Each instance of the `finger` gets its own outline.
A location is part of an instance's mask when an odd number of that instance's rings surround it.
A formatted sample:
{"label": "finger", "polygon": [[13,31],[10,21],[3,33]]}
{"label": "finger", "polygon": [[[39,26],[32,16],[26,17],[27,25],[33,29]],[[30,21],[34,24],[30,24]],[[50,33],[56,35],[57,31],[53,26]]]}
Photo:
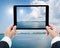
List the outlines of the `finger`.
{"label": "finger", "polygon": [[16,26],[14,26],[12,30],[14,32],[16,32]]}
{"label": "finger", "polygon": [[47,37],[49,34],[49,33],[47,29],[47,25],[46,27],[46,31]]}
{"label": "finger", "polygon": [[8,30],[12,30],[13,26],[14,25],[10,25],[8,28]]}
{"label": "finger", "polygon": [[46,25],[46,29],[49,34],[51,32],[51,28],[47,26]]}
{"label": "finger", "polygon": [[13,30],[16,30],[16,26],[15,27],[14,25]]}
{"label": "finger", "polygon": [[51,25],[48,26],[52,28],[50,29],[56,29],[54,26],[54,25],[49,24]]}
{"label": "finger", "polygon": [[49,33],[46,29],[46,34],[48,37]]}
{"label": "finger", "polygon": [[15,30],[11,30],[13,31],[11,32],[13,36],[16,35],[16,31]]}
{"label": "finger", "polygon": [[9,28],[12,28],[13,26],[14,25],[10,25]]}

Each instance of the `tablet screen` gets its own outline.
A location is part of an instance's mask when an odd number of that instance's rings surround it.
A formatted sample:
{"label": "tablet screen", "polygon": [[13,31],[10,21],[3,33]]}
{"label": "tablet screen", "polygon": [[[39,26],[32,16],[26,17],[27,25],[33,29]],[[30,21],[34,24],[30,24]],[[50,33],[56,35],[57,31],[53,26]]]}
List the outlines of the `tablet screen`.
{"label": "tablet screen", "polygon": [[16,18],[15,16],[16,20],[15,19],[16,22],[15,23],[17,27],[17,29],[45,29],[46,27],[46,25],[48,25],[46,21],[47,15],[47,13],[46,6],[36,5],[18,5],[20,6],[15,6],[16,10],[15,8]]}

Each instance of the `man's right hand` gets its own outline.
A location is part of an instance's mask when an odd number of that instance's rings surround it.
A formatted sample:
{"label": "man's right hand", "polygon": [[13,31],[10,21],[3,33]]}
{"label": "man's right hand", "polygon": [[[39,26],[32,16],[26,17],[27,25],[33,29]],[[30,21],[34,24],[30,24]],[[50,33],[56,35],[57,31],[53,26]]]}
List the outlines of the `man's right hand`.
{"label": "man's right hand", "polygon": [[59,34],[57,30],[53,25],[48,25],[50,26],[46,26],[46,29],[47,33],[46,31],[47,35],[49,35],[53,40],[54,37],[59,36]]}
{"label": "man's right hand", "polygon": [[16,26],[10,25],[7,29],[5,33],[5,36],[9,37],[11,40],[16,34]]}

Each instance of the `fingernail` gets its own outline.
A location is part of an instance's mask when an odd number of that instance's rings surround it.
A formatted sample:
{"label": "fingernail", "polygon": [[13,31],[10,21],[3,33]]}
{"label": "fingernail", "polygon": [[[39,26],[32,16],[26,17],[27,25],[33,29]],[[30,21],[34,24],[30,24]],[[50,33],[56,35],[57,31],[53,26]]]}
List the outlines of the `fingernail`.
{"label": "fingernail", "polygon": [[47,25],[46,28],[48,27]]}
{"label": "fingernail", "polygon": [[15,26],[14,26],[15,28],[17,27]]}

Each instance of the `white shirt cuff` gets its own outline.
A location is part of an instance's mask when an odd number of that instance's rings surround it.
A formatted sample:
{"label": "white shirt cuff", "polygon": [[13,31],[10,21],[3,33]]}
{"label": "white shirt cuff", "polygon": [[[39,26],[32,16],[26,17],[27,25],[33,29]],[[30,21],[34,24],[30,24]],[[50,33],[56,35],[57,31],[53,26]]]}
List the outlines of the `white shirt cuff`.
{"label": "white shirt cuff", "polygon": [[12,43],[11,39],[9,37],[5,36],[1,41],[4,41],[8,43],[9,47],[11,47]]}
{"label": "white shirt cuff", "polygon": [[58,41],[60,41],[60,37],[58,36],[57,36],[52,40],[51,45]]}

